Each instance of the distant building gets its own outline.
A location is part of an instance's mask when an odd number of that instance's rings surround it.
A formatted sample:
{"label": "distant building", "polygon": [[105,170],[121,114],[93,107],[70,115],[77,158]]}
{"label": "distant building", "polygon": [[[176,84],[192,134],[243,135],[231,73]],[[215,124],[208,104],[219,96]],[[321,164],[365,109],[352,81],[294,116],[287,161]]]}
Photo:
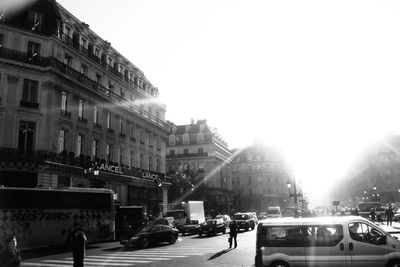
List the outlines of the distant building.
{"label": "distant building", "polygon": [[287,165],[282,154],[277,150],[260,144],[240,149],[231,150],[234,155],[232,171],[232,177],[234,196],[234,206],[237,211],[246,211],[265,212],[268,206],[278,206],[285,208],[293,206],[293,201],[289,197],[289,192],[287,186],[287,182],[291,180],[288,172]]}
{"label": "distant building", "polygon": [[159,100],[159,91],[146,79],[143,72],[90,29],[88,24],[80,21],[59,4],[52,0],[26,1],[27,6],[20,10],[0,10],[0,184],[7,186],[26,187],[60,187],[65,186],[86,187],[93,186],[113,189],[117,201],[124,205],[146,205],[150,214],[159,213],[161,208],[166,206],[167,186],[165,175],[166,168],[165,157],[167,127],[164,118],[166,108]]}
{"label": "distant building", "polygon": [[400,135],[392,134],[388,134],[383,138],[368,147],[365,147],[364,151],[360,153],[359,157],[353,163],[346,175],[342,179],[338,181],[332,191],[332,198],[340,201],[341,207],[356,207],[359,202],[363,202],[377,201],[386,204],[396,203],[397,206],[400,207]]}
{"label": "distant building", "polygon": [[[187,125],[177,125],[170,123],[169,128],[166,158],[167,162],[167,168],[170,170],[191,170],[195,176],[194,180],[195,188],[192,195],[187,196],[191,199],[204,200],[205,210],[212,215],[219,213],[230,213],[232,208],[231,153],[226,142],[220,137],[217,132],[209,127],[206,120],[200,120],[195,123],[193,122]],[[172,202],[177,200],[170,199]]]}

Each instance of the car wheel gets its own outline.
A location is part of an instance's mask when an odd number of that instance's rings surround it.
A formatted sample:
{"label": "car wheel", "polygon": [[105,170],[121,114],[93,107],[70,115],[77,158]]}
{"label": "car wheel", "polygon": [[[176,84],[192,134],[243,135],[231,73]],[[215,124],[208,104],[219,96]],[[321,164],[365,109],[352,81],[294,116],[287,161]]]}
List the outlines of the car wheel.
{"label": "car wheel", "polygon": [[251,226],[251,230],[254,230],[255,226],[254,222]]}
{"label": "car wheel", "polygon": [[149,242],[148,238],[144,237],[143,236],[141,243],[141,247],[144,248],[148,248],[149,246]]}
{"label": "car wheel", "polygon": [[224,234],[226,234],[226,228],[224,228],[222,232]]}
{"label": "car wheel", "polygon": [[269,266],[272,267],[290,267],[288,263],[281,261],[276,261],[278,262],[274,262]]}
{"label": "car wheel", "polygon": [[202,236],[202,232],[199,232],[198,236],[199,235],[200,238]]}
{"label": "car wheel", "polygon": [[173,234],[172,234],[169,241],[169,244],[175,244],[177,239],[177,237]]}
{"label": "car wheel", "polygon": [[400,265],[400,260],[394,260],[390,262],[385,266],[388,267],[399,267]]}

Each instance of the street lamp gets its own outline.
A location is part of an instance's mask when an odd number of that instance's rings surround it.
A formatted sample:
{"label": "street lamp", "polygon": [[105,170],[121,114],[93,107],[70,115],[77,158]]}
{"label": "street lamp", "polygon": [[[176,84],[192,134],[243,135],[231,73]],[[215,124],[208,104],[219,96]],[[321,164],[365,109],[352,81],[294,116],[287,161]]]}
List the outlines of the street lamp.
{"label": "street lamp", "polygon": [[298,217],[297,204],[298,203],[297,199],[298,193],[297,195],[296,182],[294,177],[293,186],[293,193],[294,194],[290,193],[290,190],[291,186],[292,186],[290,181],[287,182],[287,187],[289,191],[289,197],[294,197],[295,215],[294,213],[295,217]]}

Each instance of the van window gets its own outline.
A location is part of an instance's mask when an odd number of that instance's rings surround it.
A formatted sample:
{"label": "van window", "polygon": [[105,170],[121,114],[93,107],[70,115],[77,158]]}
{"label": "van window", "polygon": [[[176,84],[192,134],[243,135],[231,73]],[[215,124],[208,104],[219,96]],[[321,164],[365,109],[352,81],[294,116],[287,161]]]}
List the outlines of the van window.
{"label": "van window", "polygon": [[306,238],[307,242],[307,246],[336,246],[343,238],[343,227],[340,225],[319,225],[317,226],[305,226],[306,228],[307,234]]}
{"label": "van window", "polygon": [[380,231],[373,227],[364,223],[359,223],[355,222],[357,223],[349,223],[349,230],[350,236],[353,240],[361,242],[366,243],[377,245],[379,245],[383,235]]}
{"label": "van window", "polygon": [[263,227],[261,231],[261,238],[262,246],[271,247],[289,247],[304,246],[305,239],[306,235],[305,228],[301,226],[273,226],[269,227]]}

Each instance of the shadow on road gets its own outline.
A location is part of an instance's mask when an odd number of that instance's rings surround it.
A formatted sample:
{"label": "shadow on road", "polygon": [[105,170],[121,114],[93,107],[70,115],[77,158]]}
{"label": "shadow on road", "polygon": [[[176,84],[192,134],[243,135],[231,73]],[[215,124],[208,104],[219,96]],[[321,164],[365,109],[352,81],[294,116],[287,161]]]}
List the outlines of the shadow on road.
{"label": "shadow on road", "polygon": [[212,260],[218,257],[219,257],[224,254],[234,249],[230,248],[228,249],[223,250],[219,252],[218,252],[210,257],[209,259],[208,257],[208,260]]}
{"label": "shadow on road", "polygon": [[[128,247],[118,246],[119,247],[114,247],[101,250],[104,251],[123,251],[140,250],[144,250],[147,248],[137,248],[136,246],[132,246]],[[155,248],[160,247],[171,246],[168,244],[163,243],[159,244],[152,244],[148,247],[151,248]]]}
{"label": "shadow on road", "polygon": [[[27,250],[22,250],[22,252],[21,252],[23,260],[27,260],[32,258],[50,256],[52,255],[65,253],[70,252],[72,256],[72,249],[69,249],[64,246],[51,246],[49,247],[44,247]],[[85,249],[92,249],[99,248],[98,246],[89,245],[85,247],[87,248]]]}

